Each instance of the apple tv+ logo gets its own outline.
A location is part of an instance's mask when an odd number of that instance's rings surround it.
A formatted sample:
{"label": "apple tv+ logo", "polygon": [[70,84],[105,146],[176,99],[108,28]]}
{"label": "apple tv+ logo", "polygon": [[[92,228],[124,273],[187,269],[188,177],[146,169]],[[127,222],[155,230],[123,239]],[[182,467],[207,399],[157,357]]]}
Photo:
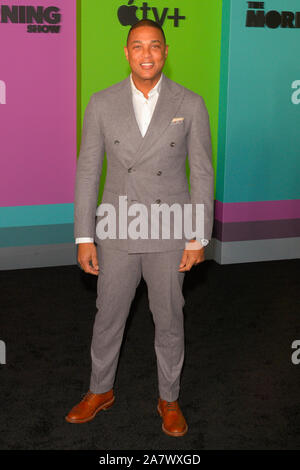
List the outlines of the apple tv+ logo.
{"label": "apple tv+ logo", "polygon": [[[125,26],[129,25],[131,26],[138,22],[141,19],[148,19],[148,12],[152,11],[155,21],[162,27],[166,19],[173,21],[174,27],[179,27],[181,21],[187,18],[184,16],[180,16],[179,12],[179,8],[174,8],[173,14],[168,15],[169,8],[163,8],[162,12],[159,12],[157,8],[148,6],[148,2],[143,2],[141,8],[133,4],[135,0],[129,0],[127,5],[123,5],[119,7],[117,14],[121,25]],[[137,10],[141,10],[143,14],[141,18],[137,18]]]}

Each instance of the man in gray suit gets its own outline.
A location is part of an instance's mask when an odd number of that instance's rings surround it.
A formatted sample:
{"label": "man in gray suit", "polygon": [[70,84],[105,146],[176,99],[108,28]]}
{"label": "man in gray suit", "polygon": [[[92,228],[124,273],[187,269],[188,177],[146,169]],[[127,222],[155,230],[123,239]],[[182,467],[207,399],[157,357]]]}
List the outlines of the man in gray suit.
{"label": "man in gray suit", "polygon": [[[157,360],[159,396],[156,410],[162,418],[162,430],[170,436],[183,436],[189,429],[178,403],[180,376],[184,358],[183,298],[182,289],[185,272],[204,260],[204,246],[211,238],[213,218],[214,176],[211,160],[211,139],[208,113],[202,97],[167,78],[162,71],[168,52],[164,33],[160,25],[150,20],[141,20],[129,29],[125,53],[132,73],[123,81],[92,95],[85,111],[80,152],[77,167],[75,193],[75,237],[78,244],[78,261],[85,272],[97,275],[97,312],[94,325],[91,349],[92,366],[90,389],[79,403],[71,409],[65,420],[72,423],[82,423],[93,419],[98,411],[109,408],[115,400],[113,386],[125,324],[136,289],[142,276],[147,284],[149,303],[155,326],[155,348]],[[165,207],[183,209],[188,204],[192,209],[189,216],[194,228],[197,223],[197,206],[205,207],[202,236],[192,237],[181,231],[180,236],[174,234],[178,228],[178,219],[170,218],[168,237],[153,235],[153,221],[148,214]],[[107,156],[107,174],[101,205],[97,208],[99,181],[105,151]],[[139,219],[140,226],[150,222],[151,235],[143,236],[136,235],[136,222],[131,218],[138,213],[144,217]],[[190,170],[190,193],[186,176],[186,158],[188,154]],[[116,216],[114,222],[103,215],[112,207]],[[106,236],[103,230],[104,224],[108,228]]]}

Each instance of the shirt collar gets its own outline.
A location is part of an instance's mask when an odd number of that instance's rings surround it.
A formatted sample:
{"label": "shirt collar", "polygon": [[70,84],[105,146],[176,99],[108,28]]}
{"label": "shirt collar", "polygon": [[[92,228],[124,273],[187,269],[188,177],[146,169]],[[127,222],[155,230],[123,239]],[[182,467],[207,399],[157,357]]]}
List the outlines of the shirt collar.
{"label": "shirt collar", "polygon": [[[153,96],[156,92],[158,94],[160,93],[161,85],[163,74],[161,74],[161,76],[159,80],[155,86],[149,91],[148,96],[149,97]],[[132,78],[132,74],[130,74],[130,79],[132,92],[136,94],[144,97],[143,93],[139,90],[136,87],[134,83]]]}

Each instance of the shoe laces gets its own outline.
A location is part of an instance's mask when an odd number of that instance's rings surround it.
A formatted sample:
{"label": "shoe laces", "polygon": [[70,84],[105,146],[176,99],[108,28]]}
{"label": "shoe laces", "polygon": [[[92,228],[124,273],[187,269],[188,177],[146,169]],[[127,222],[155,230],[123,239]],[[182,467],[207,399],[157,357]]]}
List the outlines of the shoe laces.
{"label": "shoe laces", "polygon": [[176,411],[177,409],[176,402],[168,402],[167,400],[166,405],[166,407],[168,411]]}

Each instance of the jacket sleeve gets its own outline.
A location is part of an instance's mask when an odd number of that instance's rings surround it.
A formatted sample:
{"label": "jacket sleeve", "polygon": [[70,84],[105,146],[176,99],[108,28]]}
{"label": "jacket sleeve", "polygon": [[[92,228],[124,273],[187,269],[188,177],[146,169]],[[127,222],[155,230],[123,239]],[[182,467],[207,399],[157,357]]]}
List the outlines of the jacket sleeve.
{"label": "jacket sleeve", "polygon": [[99,184],[103,161],[105,148],[104,143],[104,138],[99,121],[97,119],[95,108],[95,95],[93,94],[89,101],[85,111],[83,123],[80,151],[77,163],[75,185],[74,210],[74,238],[89,237],[94,238],[95,231],[96,211],[98,198]]}
{"label": "jacket sleeve", "polygon": [[210,240],[212,235],[214,199],[214,172],[212,164],[212,155],[211,136],[208,112],[204,100],[201,96],[197,95],[195,101],[195,105],[187,141],[188,149],[188,158],[190,170],[190,192],[192,207],[192,224],[193,230],[196,230],[196,204],[203,204],[204,213],[203,230],[203,234],[195,234],[198,240],[202,238]]}

